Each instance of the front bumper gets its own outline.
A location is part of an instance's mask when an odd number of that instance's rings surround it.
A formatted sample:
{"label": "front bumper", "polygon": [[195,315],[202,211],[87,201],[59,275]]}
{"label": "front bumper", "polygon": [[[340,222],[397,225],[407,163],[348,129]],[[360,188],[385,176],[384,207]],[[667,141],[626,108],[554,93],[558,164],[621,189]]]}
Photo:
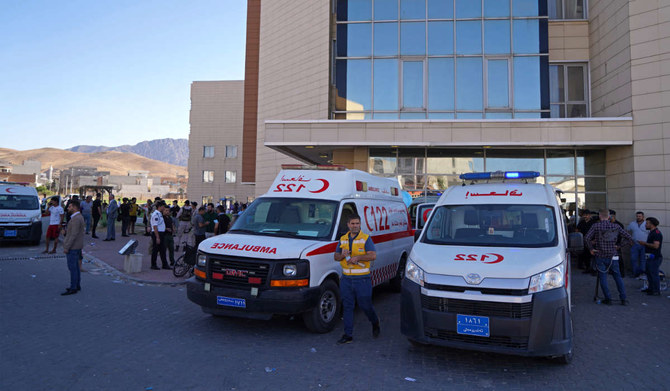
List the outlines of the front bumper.
{"label": "front bumper", "polygon": [[[286,315],[302,313],[314,308],[318,303],[320,292],[320,287],[305,288],[262,289],[258,291],[257,296],[253,296],[250,289],[233,288],[218,286],[210,283],[210,291],[205,291],[205,282],[192,276],[187,282],[187,295],[188,299],[200,306],[204,312],[219,315],[232,316],[257,319],[269,319],[275,314],[281,314]],[[238,299],[244,299],[246,307],[240,308],[225,306],[216,303],[219,296]]]}
{"label": "front bumper", "polygon": [[[457,334],[457,314],[472,315],[465,312],[449,312],[449,304],[437,310],[426,305],[434,297],[424,296],[422,301],[421,286],[406,279],[402,283],[401,308],[401,332],[407,337],[420,343],[465,349],[528,356],[559,356],[569,353],[572,349],[572,325],[566,289],[555,289],[533,295],[532,302],[516,306],[505,303],[473,302],[471,308],[477,307],[480,315],[489,317],[490,337],[485,337]],[[509,316],[502,316],[498,313],[486,315],[486,308],[499,308],[505,305],[514,308],[523,308],[517,313],[511,311]]]}
{"label": "front bumper", "polygon": [[[43,224],[40,222],[24,225],[0,225],[0,241],[38,241],[41,239],[42,229],[42,225]],[[12,232],[16,232],[16,235],[7,235]]]}

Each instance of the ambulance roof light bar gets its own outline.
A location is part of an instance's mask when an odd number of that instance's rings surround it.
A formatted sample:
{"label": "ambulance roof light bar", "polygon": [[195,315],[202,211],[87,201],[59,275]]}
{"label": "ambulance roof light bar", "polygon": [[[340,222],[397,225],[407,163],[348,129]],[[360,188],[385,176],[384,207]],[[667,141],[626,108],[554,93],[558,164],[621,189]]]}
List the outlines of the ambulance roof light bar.
{"label": "ambulance roof light bar", "polygon": [[314,165],[292,164],[281,164],[281,168],[285,170],[320,170],[341,171],[345,171],[346,167],[339,165]]}
{"label": "ambulance roof light bar", "polygon": [[536,171],[497,171],[493,172],[480,172],[460,174],[459,178],[466,181],[469,180],[473,181],[482,180],[494,180],[517,179],[534,179],[540,176],[540,173]]}

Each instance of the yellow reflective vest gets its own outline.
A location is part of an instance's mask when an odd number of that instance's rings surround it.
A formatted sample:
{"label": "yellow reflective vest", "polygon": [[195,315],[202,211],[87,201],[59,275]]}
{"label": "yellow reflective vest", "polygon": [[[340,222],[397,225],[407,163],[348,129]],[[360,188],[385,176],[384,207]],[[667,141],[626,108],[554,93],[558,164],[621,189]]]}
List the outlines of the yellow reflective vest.
{"label": "yellow reflective vest", "polygon": [[[361,261],[357,264],[351,264],[347,263],[346,259],[342,259],[340,263],[344,275],[366,275],[370,273],[371,261]],[[351,256],[363,255],[366,254],[365,248],[365,244],[369,237],[370,236],[360,231],[358,235],[353,239],[350,252]],[[342,250],[350,248],[349,243],[349,232],[348,232],[340,238],[340,247]]]}

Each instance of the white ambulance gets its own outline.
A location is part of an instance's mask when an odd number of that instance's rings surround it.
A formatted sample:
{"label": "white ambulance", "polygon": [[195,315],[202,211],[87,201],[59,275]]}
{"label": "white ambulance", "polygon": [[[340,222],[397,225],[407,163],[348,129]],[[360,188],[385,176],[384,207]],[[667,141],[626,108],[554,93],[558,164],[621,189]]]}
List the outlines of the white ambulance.
{"label": "white ambulance", "polygon": [[[402,286],[401,307],[401,331],[411,342],[520,355],[556,357],[567,363],[571,360],[573,331],[571,317],[568,237],[562,214],[561,202],[552,186],[534,183],[537,172],[464,173],[465,184],[448,188],[437,203],[409,257]],[[571,248],[581,247],[581,236],[570,236]]]}
{"label": "white ambulance", "polygon": [[40,204],[38,194],[35,188],[26,183],[8,182],[0,182],[0,241],[27,241],[35,245],[39,244],[42,236],[42,220]]}
{"label": "white ambulance", "polygon": [[322,333],[332,330],[339,318],[340,304],[339,281],[342,267],[332,258],[339,238],[347,232],[347,216],[357,213],[361,218],[361,230],[371,236],[377,250],[377,258],[371,270],[373,286],[390,280],[395,289],[399,291],[407,257],[413,244],[412,230],[406,207],[400,194],[398,180],[377,177],[361,171],[329,166],[318,169],[306,169],[301,166],[283,166],[268,192],[254,201],[236,221],[228,233],[207,239],[199,245],[194,277],[187,282],[187,293],[190,300],[201,306],[204,312],[219,315],[264,319],[269,319],[275,314],[302,314],[306,325],[312,331]]}

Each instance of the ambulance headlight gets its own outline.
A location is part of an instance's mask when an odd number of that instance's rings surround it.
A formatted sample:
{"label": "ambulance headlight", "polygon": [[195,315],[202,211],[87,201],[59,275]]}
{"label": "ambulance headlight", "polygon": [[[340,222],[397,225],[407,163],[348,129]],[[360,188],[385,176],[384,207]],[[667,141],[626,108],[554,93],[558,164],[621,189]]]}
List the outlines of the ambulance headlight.
{"label": "ambulance headlight", "polygon": [[405,274],[406,278],[412,281],[421,286],[424,286],[424,271],[409,258],[406,265]]}
{"label": "ambulance headlight", "polygon": [[285,264],[283,267],[283,275],[287,277],[293,277],[297,275],[297,266],[294,264]]}
{"label": "ambulance headlight", "polygon": [[199,254],[197,260],[197,265],[201,267],[206,267],[207,263],[207,256],[203,254]]}
{"label": "ambulance headlight", "polygon": [[531,277],[529,285],[528,293],[536,293],[562,287],[564,284],[564,265],[560,265],[546,271],[535,275]]}
{"label": "ambulance headlight", "polygon": [[41,216],[42,215],[36,215],[31,218],[31,223],[40,223],[42,219]]}

